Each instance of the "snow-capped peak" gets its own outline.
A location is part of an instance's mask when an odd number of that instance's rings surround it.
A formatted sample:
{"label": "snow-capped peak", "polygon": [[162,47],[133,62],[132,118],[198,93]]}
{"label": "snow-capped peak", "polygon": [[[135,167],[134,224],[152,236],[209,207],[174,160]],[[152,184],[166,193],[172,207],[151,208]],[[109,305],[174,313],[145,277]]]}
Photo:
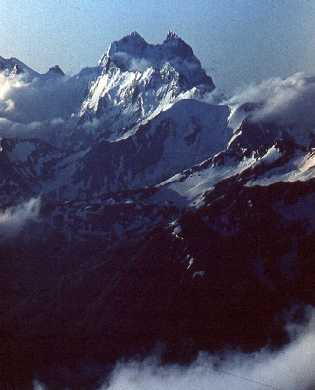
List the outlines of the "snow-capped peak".
{"label": "snow-capped peak", "polygon": [[99,62],[99,66],[106,66],[108,62],[108,58],[113,59],[118,53],[118,57],[121,53],[129,54],[131,56],[140,57],[143,53],[144,49],[149,45],[144,39],[138,32],[135,31],[117,41],[112,42],[109,47],[106,53],[104,54]]}
{"label": "snow-capped peak", "polygon": [[83,102],[80,113],[80,124],[88,121],[96,125],[96,130],[105,129],[111,133],[108,137],[112,140],[117,138],[118,132],[120,137],[129,129],[145,120],[149,120],[160,112],[168,108],[176,101],[182,98],[190,98],[211,92],[215,87],[212,80],[203,69],[200,62],[195,56],[191,47],[186,43],[174,32],[169,32],[166,39],[160,44],[149,44],[138,32],[134,32],[112,43],[107,52],[101,59],[99,63],[101,75],[92,84],[87,99]]}
{"label": "snow-capped peak", "polygon": [[202,84],[207,85],[210,89],[214,89],[214,85],[210,77],[208,77],[202,68],[200,62],[195,56],[191,47],[174,32],[170,31],[162,44],[153,44],[147,43],[139,33],[134,32],[111,44],[107,52],[100,60],[99,65],[107,69],[112,65],[117,67],[124,71],[144,71],[149,68],[158,69],[162,69],[167,62],[179,73],[183,81],[189,84],[189,88]]}

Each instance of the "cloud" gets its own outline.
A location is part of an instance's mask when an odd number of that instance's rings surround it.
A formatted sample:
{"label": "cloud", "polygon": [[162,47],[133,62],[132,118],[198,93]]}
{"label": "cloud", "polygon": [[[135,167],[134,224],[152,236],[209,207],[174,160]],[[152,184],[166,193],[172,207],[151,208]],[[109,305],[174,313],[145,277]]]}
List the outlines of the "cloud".
{"label": "cloud", "polygon": [[34,380],[33,383],[33,390],[47,390],[47,388],[44,384],[37,380]]}
{"label": "cloud", "polygon": [[127,54],[129,53],[119,51],[115,53],[112,59],[116,64],[117,66],[121,66],[125,69],[127,69],[134,72],[138,71],[139,72],[143,72],[150,67],[152,67],[152,63],[144,58],[142,57],[135,57],[131,55]]}
{"label": "cloud", "polygon": [[22,123],[9,120],[5,118],[0,118],[0,137],[5,137],[9,138],[16,137],[28,138],[31,137],[39,137],[45,139],[49,135],[61,128],[65,128],[67,125],[67,121],[61,118],[56,118],[50,121],[35,121],[28,123]]}
{"label": "cloud", "polygon": [[314,108],[315,100],[315,77],[308,77],[301,73],[297,73],[285,79],[275,78],[267,80],[259,84],[249,86],[238,93],[231,98],[226,103],[235,108],[239,107],[247,103],[254,103],[257,105],[252,117],[253,121],[259,121],[274,122],[284,126],[295,126],[301,128],[315,128],[315,112]]}
{"label": "cloud", "polygon": [[34,132],[46,133],[50,130],[64,125],[71,115],[78,112],[89,82],[91,74],[71,77],[40,77],[29,80],[21,74],[13,77],[0,73],[0,136],[16,136],[20,135],[25,136],[29,135],[34,137]]}
{"label": "cloud", "polygon": [[137,59],[133,58],[131,61],[130,68],[131,71],[136,71],[143,72],[147,69],[153,65],[148,61],[145,59],[141,58]]}
{"label": "cloud", "polygon": [[101,124],[101,120],[95,117],[94,117],[89,120],[82,123],[84,124],[81,125],[83,129],[85,129],[88,133],[92,133],[99,128],[100,124]]}
{"label": "cloud", "polygon": [[8,208],[0,212],[0,238],[1,240],[14,237],[18,234],[29,221],[35,220],[38,218],[40,210],[40,198],[31,198],[30,200],[21,204],[20,205]]}
{"label": "cloud", "polygon": [[130,362],[118,364],[111,377],[108,385],[103,386],[98,390],[163,390],[167,389],[178,390],[224,390],[228,389],[239,390],[271,389],[292,390],[310,390],[315,388],[315,372],[314,368],[315,354],[315,310],[312,311],[308,325],[303,329],[293,329],[298,334],[288,346],[279,352],[262,351],[258,353],[249,355],[235,354],[226,354],[220,357],[201,354],[195,363],[188,367],[176,365],[160,366],[156,359],[150,359],[140,362]]}

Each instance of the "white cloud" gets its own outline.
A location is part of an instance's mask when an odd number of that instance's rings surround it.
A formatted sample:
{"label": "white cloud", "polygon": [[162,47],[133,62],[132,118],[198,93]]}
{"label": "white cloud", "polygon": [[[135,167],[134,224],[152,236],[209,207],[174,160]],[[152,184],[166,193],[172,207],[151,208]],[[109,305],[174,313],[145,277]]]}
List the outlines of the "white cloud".
{"label": "white cloud", "polygon": [[13,237],[21,231],[28,221],[36,220],[38,218],[40,210],[40,198],[33,198],[28,201],[16,206],[8,208],[0,212],[0,239],[5,239]]}
{"label": "white cloud", "polygon": [[91,75],[70,77],[43,77],[30,80],[23,78],[23,74],[10,77],[0,72],[0,136],[34,136],[34,131],[38,131],[43,135],[56,127],[64,125],[65,121],[69,119],[74,112],[78,112],[83,98],[85,94]]}
{"label": "white cloud", "polygon": [[132,56],[125,52],[116,52],[113,58],[117,65],[119,66],[123,65],[124,67],[130,71],[137,72],[135,71],[142,72],[143,72],[148,68],[152,66],[152,63],[144,58],[136,57]]}
{"label": "white cloud", "polygon": [[239,390],[279,389],[284,390],[310,390],[315,388],[315,372],[314,368],[315,354],[315,311],[313,311],[308,326],[299,332],[299,336],[292,341],[288,346],[279,352],[262,351],[253,355],[228,354],[224,357],[215,357],[205,354],[201,354],[195,363],[188,367],[174,365],[163,367],[154,359],[150,359],[140,362],[131,362],[118,364],[111,377],[109,385],[105,385],[99,390],[163,390],[167,389],[176,390],[224,390],[228,389]]}
{"label": "white cloud", "polygon": [[259,121],[271,121],[282,125],[289,126],[315,128],[315,112],[314,108],[315,102],[315,77],[307,77],[302,73],[297,73],[285,79],[277,78],[273,78],[256,85],[252,85],[241,91],[230,99],[227,103],[233,107],[238,107],[245,103],[255,103],[260,105],[253,115],[253,119]]}

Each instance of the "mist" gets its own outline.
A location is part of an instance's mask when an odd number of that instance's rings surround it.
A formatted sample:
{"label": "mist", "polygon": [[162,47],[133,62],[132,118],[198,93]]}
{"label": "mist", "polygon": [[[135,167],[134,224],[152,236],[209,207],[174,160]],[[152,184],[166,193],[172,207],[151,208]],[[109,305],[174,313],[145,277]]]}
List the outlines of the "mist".
{"label": "mist", "polygon": [[40,198],[31,198],[31,199],[14,207],[10,207],[0,212],[0,241],[5,239],[12,238],[19,234],[24,227],[29,221],[33,221],[37,219],[39,215],[40,209]]}
{"label": "mist", "polygon": [[315,372],[314,368],[315,354],[315,310],[311,310],[309,316],[309,323],[303,328],[292,327],[291,331],[292,339],[290,344],[278,352],[273,352],[265,350],[249,355],[234,353],[226,353],[220,356],[212,356],[202,352],[196,361],[191,365],[187,367],[177,365],[161,366],[157,359],[153,358],[142,361],[119,362],[112,374],[108,384],[102,386],[97,390],[163,390],[167,389],[176,390],[224,390],[228,389],[239,390],[257,390],[265,388],[283,390],[310,390],[315,388]]}
{"label": "mist", "polygon": [[309,77],[302,73],[297,73],[285,79],[277,78],[272,78],[258,84],[252,84],[240,91],[226,102],[232,107],[236,108],[248,103],[255,103],[256,107],[251,115],[251,119],[258,122],[263,121],[276,123],[281,126],[285,126],[303,128],[311,128],[315,127],[315,113],[314,109],[315,97],[315,77]]}
{"label": "mist", "polygon": [[65,127],[67,121],[74,115],[78,113],[82,101],[88,84],[90,75],[88,74],[78,77],[59,76],[53,77],[41,77],[28,80],[23,74],[13,77],[9,77],[3,73],[0,73],[0,136],[9,137],[23,137],[32,136],[41,137],[51,130]]}
{"label": "mist", "polygon": [[[162,365],[158,356],[154,354],[143,360],[131,360],[118,362],[110,375],[103,380],[104,384],[95,387],[98,390],[222,390],[230,389],[237,390],[258,390],[262,389],[285,390],[315,390],[315,372],[314,368],[315,354],[315,308],[308,308],[307,322],[302,325],[288,325],[288,330],[291,339],[289,344],[279,350],[274,351],[266,348],[255,353],[247,354],[231,351],[226,351],[221,354],[211,354],[204,352],[200,352],[198,357],[191,365],[182,365],[176,364]],[[43,379],[36,378],[33,382],[33,390],[50,390],[50,387],[46,386]],[[87,374],[90,367],[86,367],[82,375]],[[70,386],[63,389],[72,389]]]}

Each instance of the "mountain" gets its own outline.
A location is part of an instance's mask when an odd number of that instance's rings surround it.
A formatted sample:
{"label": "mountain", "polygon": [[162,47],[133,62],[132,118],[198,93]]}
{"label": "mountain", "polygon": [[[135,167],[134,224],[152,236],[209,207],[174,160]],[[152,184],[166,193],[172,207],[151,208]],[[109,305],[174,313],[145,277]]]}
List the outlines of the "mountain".
{"label": "mountain", "polygon": [[5,73],[5,75],[10,76],[24,75],[26,77],[30,79],[34,78],[39,76],[39,73],[38,73],[26,65],[22,62],[15,58],[12,58],[6,59],[0,56],[0,71]]}
{"label": "mountain", "polygon": [[41,191],[41,181],[52,176],[54,172],[54,163],[63,157],[62,152],[48,143],[37,139],[17,139],[11,138],[0,140],[0,162],[1,175],[0,196],[2,207],[13,203],[22,202],[26,197],[38,196]]}
{"label": "mountain", "polygon": [[52,67],[51,67],[46,74],[47,77],[53,77],[57,76],[58,78],[58,76],[62,77],[66,75],[65,74],[59,66],[60,65],[56,65]]}
{"label": "mountain", "polygon": [[[16,59],[0,60],[5,89],[0,94],[0,274],[5,276],[1,284],[0,312],[7,314],[1,319],[0,335],[5,339],[3,371],[19,388],[32,382],[34,374],[53,388],[97,388],[106,368],[123,358],[145,356],[157,347],[163,362],[188,362],[201,351],[220,352],[226,348],[252,352],[265,347],[279,348],[289,340],[285,322],[290,312],[298,324],[305,319],[302,306],[315,304],[313,289],[314,276],[315,198],[315,169],[314,146],[315,124],[312,120],[313,78],[277,81],[274,91],[259,89],[246,95],[246,99],[218,99],[212,79],[206,74],[190,46],[171,31],[162,44],[150,44],[135,32],[112,44],[96,66],[84,69],[74,76],[68,76],[57,66],[40,75]],[[29,217],[27,212],[30,202],[37,205]]]}
{"label": "mountain", "polygon": [[132,131],[123,138],[113,142],[102,139],[98,139],[88,150],[80,160],[75,161],[74,172],[68,193],[70,194],[76,186],[82,193],[91,194],[126,190],[157,184],[178,172],[195,164],[220,151],[229,138],[230,132],[227,126],[229,111],[227,106],[215,106],[188,99],[177,102],[170,108],[146,123],[138,127],[136,131]]}
{"label": "mountain", "polygon": [[[174,33],[170,33],[162,44],[155,45],[149,44],[137,33],[133,33],[118,41],[112,43],[97,67],[84,69],[77,75],[67,78],[58,66],[51,68],[45,75],[41,75],[31,83],[36,92],[31,101],[32,105],[38,98],[33,117],[28,109],[26,114],[31,122],[27,133],[34,139],[40,133],[42,139],[60,150],[65,160],[55,159],[51,175],[37,175],[34,186],[48,196],[66,199],[74,199],[79,196],[85,198],[106,192],[127,190],[156,184],[220,151],[228,140],[230,132],[228,125],[229,108],[225,106],[211,105],[200,101],[201,97],[212,92],[215,88],[212,79],[205,73],[190,47]],[[25,119],[16,115],[14,111],[5,114],[8,119],[26,123]],[[25,98],[20,96],[15,105],[25,103]],[[40,109],[43,100],[44,108]],[[81,101],[80,113],[78,110]]]}
{"label": "mountain", "polygon": [[101,59],[99,64],[102,68],[102,73],[93,84],[86,99],[83,103],[80,111],[81,123],[95,120],[94,129],[105,133],[107,139],[114,140],[122,136],[134,126],[142,122],[146,119],[152,118],[167,108],[178,99],[198,97],[210,92],[215,88],[212,80],[202,68],[200,63],[189,46],[175,34],[169,33],[166,39],[162,44],[156,45],[149,44],[137,33],[133,33],[118,41],[112,43],[107,52]]}
{"label": "mountain", "polygon": [[47,73],[41,74],[28,66],[19,60],[15,58],[11,58],[7,59],[0,56],[0,72],[7,76],[11,77],[22,76],[25,80],[30,81],[36,78],[52,78],[60,76],[65,76],[65,75],[61,68],[57,65],[50,68]]}

